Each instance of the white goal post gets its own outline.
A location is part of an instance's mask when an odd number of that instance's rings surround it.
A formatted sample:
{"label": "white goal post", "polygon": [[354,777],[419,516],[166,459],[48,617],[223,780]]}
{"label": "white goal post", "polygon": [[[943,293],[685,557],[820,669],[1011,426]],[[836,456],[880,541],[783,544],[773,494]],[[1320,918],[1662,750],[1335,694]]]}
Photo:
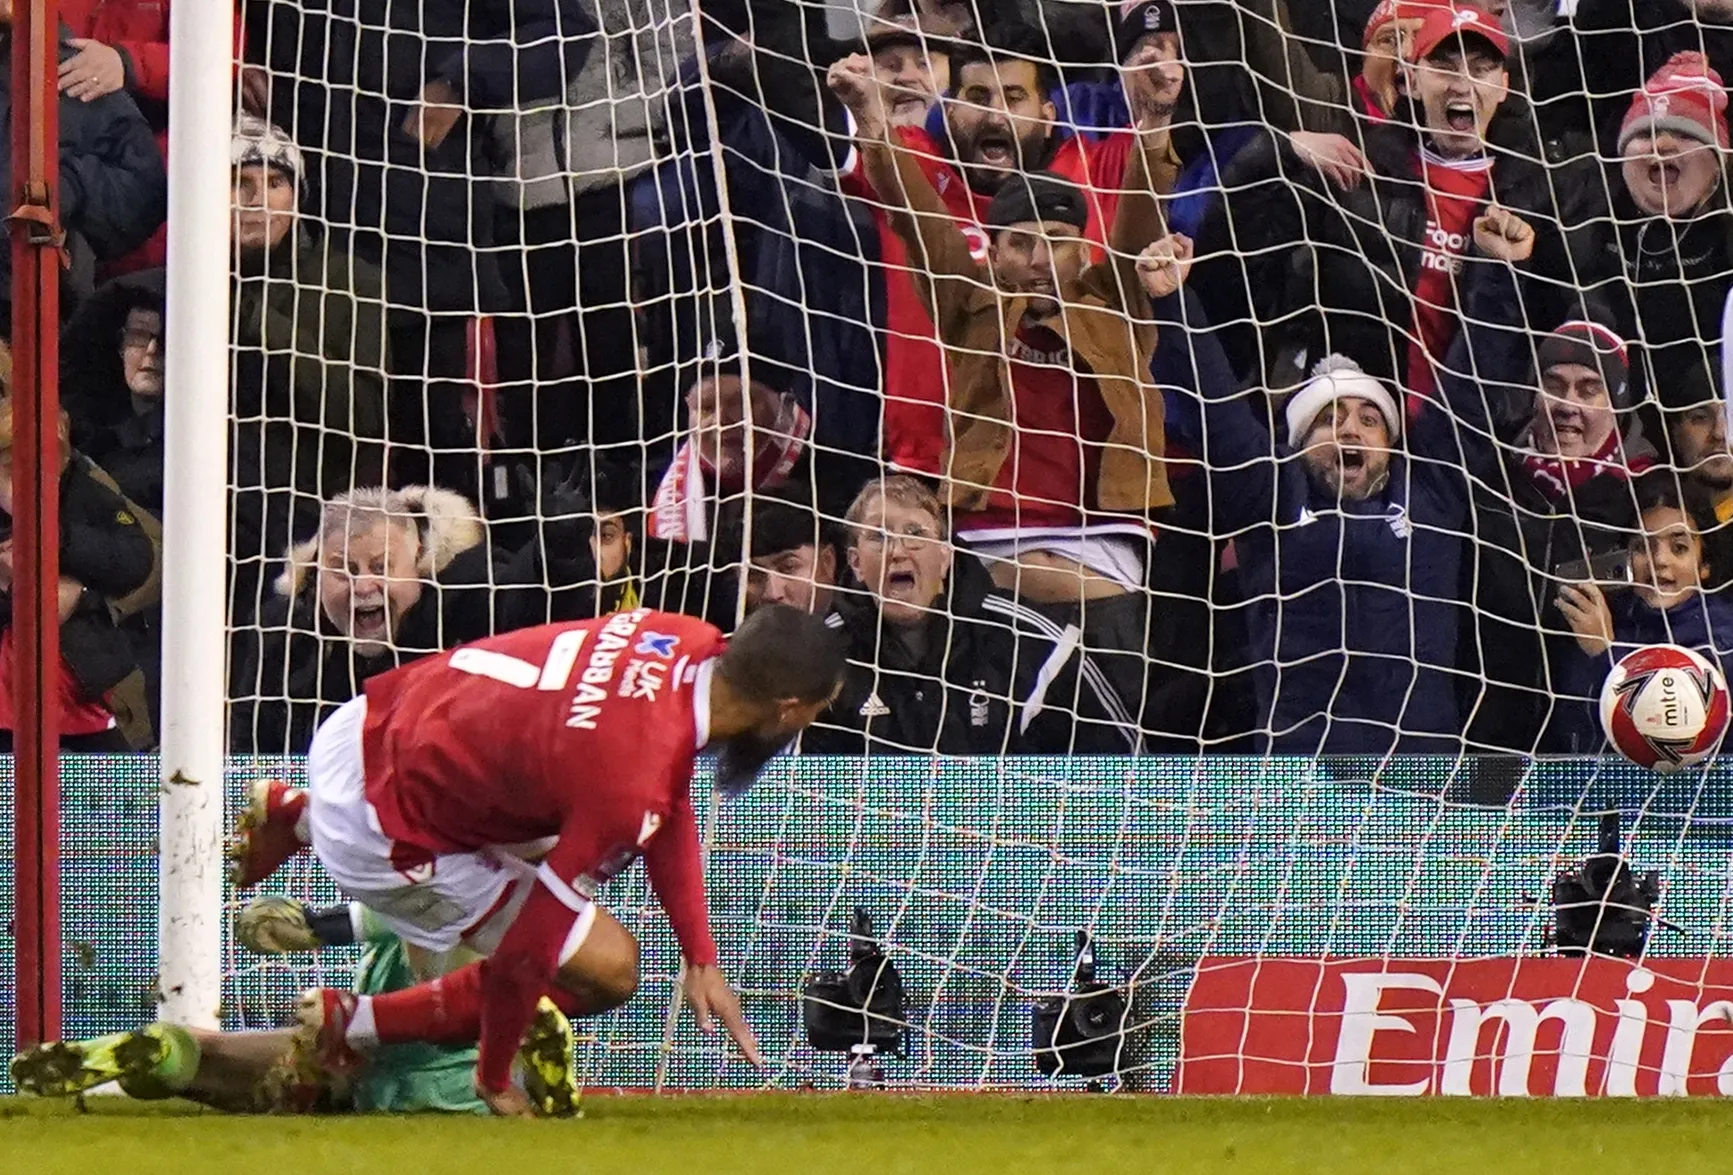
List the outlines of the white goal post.
{"label": "white goal post", "polygon": [[182,0],[172,8],[170,114],[168,279],[165,320],[167,403],[163,597],[163,715],[159,833],[159,1013],[163,1019],[202,1028],[219,1027],[224,973],[224,781],[227,675],[229,424],[229,289],[234,73],[232,0]]}

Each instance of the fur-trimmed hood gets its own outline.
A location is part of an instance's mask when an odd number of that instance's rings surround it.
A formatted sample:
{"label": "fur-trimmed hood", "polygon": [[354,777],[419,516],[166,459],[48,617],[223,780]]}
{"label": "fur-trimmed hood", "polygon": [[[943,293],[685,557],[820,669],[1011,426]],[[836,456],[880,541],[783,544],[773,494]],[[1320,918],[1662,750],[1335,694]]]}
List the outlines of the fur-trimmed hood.
{"label": "fur-trimmed hood", "polygon": [[[372,486],[336,496],[326,505],[326,512],[342,506],[377,507],[392,515],[410,518],[416,527],[419,540],[418,575],[425,580],[434,580],[460,554],[482,544],[486,538],[484,523],[475,507],[459,493],[437,487],[413,485],[392,492]],[[275,590],[281,596],[292,599],[305,590],[318,563],[319,535],[292,545],[285,555],[285,568],[275,581]]]}

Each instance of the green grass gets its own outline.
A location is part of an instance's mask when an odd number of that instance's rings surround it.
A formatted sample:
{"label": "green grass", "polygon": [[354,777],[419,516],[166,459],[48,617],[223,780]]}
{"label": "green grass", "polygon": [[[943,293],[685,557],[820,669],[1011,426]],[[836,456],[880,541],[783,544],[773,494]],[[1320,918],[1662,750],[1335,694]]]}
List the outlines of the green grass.
{"label": "green grass", "polygon": [[1733,1107],[1706,1101],[1383,1101],[974,1096],[757,1095],[667,1098],[590,1096],[579,1121],[533,1123],[438,1117],[303,1118],[227,1116],[178,1103],[136,1103],[110,1098],[90,1099],[87,1113],[69,1104],[0,1098],[0,1171],[34,1175],[172,1172],[176,1175],[305,1175],[327,1172],[385,1175],[479,1172],[485,1175],[565,1175],[569,1172],[798,1175],[1099,1173],[1238,1172],[1422,1173],[1576,1172],[1601,1168],[1661,1173],[1726,1172]]}

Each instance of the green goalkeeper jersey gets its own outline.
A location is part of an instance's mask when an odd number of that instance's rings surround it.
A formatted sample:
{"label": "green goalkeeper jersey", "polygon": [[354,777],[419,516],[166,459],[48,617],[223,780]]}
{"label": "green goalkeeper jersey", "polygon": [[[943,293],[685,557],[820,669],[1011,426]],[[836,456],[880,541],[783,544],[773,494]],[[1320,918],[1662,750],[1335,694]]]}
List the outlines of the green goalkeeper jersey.
{"label": "green goalkeeper jersey", "polygon": [[[487,1108],[474,1092],[474,1078],[477,1048],[414,1043],[383,1046],[374,1052],[353,1083],[355,1110],[363,1112],[407,1113],[427,1111],[486,1114]],[[371,940],[358,970],[355,988],[359,994],[376,995],[412,987],[417,981],[401,941],[392,936]]]}

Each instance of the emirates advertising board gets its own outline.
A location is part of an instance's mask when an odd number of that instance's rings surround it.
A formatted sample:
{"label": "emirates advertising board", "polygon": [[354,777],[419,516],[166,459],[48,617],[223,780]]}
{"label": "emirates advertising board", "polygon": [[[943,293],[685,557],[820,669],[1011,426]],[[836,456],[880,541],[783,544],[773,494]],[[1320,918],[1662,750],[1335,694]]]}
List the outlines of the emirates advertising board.
{"label": "emirates advertising board", "polygon": [[1733,1093],[1733,958],[1674,958],[1637,963],[1603,958],[1352,959],[1267,957],[1202,958],[1185,1000],[1175,1092],[1191,1094],[1329,1094],[1363,1096],[1718,1096]]}

